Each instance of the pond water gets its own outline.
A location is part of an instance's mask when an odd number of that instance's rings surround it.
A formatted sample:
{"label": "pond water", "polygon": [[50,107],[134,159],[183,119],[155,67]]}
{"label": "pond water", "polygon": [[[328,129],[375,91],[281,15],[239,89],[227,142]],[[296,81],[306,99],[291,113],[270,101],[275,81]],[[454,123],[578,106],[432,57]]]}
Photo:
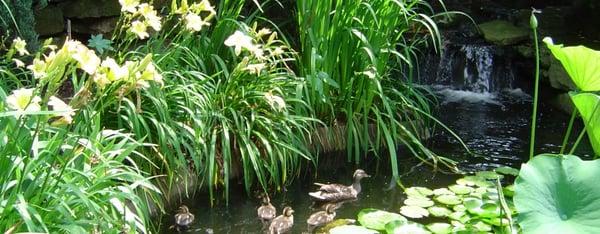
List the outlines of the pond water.
{"label": "pond water", "polygon": [[[447,133],[439,131],[428,141],[428,145],[434,152],[457,161],[461,169],[468,171],[487,170],[503,165],[517,167],[528,159],[529,141],[529,124],[531,113],[531,98],[518,89],[508,90],[492,93],[476,93],[451,89],[447,87],[433,87],[439,95],[441,103],[437,116],[458,134],[476,155],[467,154],[457,141]],[[211,208],[207,195],[203,194],[184,202],[196,216],[196,222],[189,232],[194,233],[262,233],[262,226],[256,215],[256,210],[259,205],[259,199],[247,195],[241,186],[232,189],[229,205],[221,204]],[[352,173],[356,167],[345,163],[345,155],[323,155],[318,172],[306,172],[289,187],[286,192],[275,194],[272,199],[273,205],[277,207],[279,215],[284,206],[292,206],[295,211],[294,217],[295,225],[292,233],[300,233],[306,230],[306,220],[314,210],[310,208],[312,203],[307,193],[315,189],[314,182],[332,182],[350,184]],[[337,218],[345,218],[356,219],[356,215],[361,209],[370,207],[390,211],[398,212],[404,198],[400,188],[390,181],[389,167],[385,160],[368,160],[361,163],[361,167],[374,176],[363,180],[363,191],[359,196],[359,200],[345,205],[337,211]],[[537,152],[558,152],[569,117],[545,104],[540,106]],[[444,187],[454,182],[458,176],[432,172],[427,166],[414,167],[418,162],[401,149],[400,165],[405,174],[402,179],[405,186],[424,186],[434,188]],[[591,150],[588,143],[584,141],[577,152],[582,156],[590,155]],[[171,224],[174,211],[161,221],[167,227]],[[581,126],[577,124],[575,134],[579,133]],[[174,232],[164,228],[165,233]]]}

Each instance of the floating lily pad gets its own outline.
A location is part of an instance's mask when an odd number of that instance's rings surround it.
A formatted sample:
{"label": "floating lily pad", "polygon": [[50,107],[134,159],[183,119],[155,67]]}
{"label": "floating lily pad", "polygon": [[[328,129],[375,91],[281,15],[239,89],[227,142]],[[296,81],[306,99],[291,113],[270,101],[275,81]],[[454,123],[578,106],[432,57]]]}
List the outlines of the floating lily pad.
{"label": "floating lily pad", "polygon": [[429,196],[433,194],[433,192],[431,189],[423,187],[410,187],[405,190],[405,193],[409,196],[420,196],[425,197]]}
{"label": "floating lily pad", "polygon": [[479,231],[486,232],[488,232],[492,230],[492,227],[489,225],[481,221],[479,221],[471,225]]}
{"label": "floating lily pad", "polygon": [[445,217],[452,213],[452,211],[444,207],[432,206],[434,207],[429,207],[428,210],[431,215],[437,217]]}
{"label": "floating lily pad", "polygon": [[461,198],[455,195],[441,195],[435,197],[435,200],[443,204],[450,205],[456,205],[461,203]]}
{"label": "floating lily pad", "polygon": [[509,226],[510,223],[508,219],[504,218],[502,218],[496,217],[498,218],[482,219],[482,220],[487,223],[494,226]]}
{"label": "floating lily pad", "polygon": [[462,178],[461,178],[456,181],[457,184],[462,185],[470,186],[487,187],[492,187],[495,185],[494,184],[488,181],[483,177],[477,176],[466,176]]}
{"label": "floating lily pad", "polygon": [[499,206],[492,201],[485,201],[478,198],[470,197],[464,199],[464,204],[467,209],[468,212],[474,215],[482,217],[491,218],[497,217],[501,215],[500,208]]}
{"label": "floating lily pad", "polygon": [[410,197],[404,200],[404,204],[408,206],[412,206],[425,207],[423,208],[429,207],[434,205],[434,202],[428,198],[424,197]]}
{"label": "floating lily pad", "polygon": [[426,226],[428,230],[435,234],[445,234],[452,233],[452,225],[451,225],[447,223],[432,223]]}
{"label": "floating lily pad", "polygon": [[464,224],[464,223],[468,222],[471,218],[469,216],[466,212],[462,212],[458,211],[459,212],[454,212],[447,216],[450,218],[450,219],[458,221]]}
{"label": "floating lily pad", "polygon": [[377,231],[369,229],[365,227],[354,225],[342,225],[344,226],[339,226],[331,229],[330,231],[329,229],[329,234],[346,234],[350,233],[355,234],[380,234]]}
{"label": "floating lily pad", "polygon": [[357,221],[353,219],[337,219],[329,223],[323,227],[318,228],[315,233],[329,233],[330,230],[336,227],[341,226],[353,224]]}
{"label": "floating lily pad", "polygon": [[423,225],[418,223],[412,222],[405,222],[393,221],[387,224],[386,225],[386,230],[387,234],[426,234],[430,233]]}
{"label": "floating lily pad", "polygon": [[600,160],[584,161],[577,156],[567,155],[562,156],[550,155],[538,155],[522,166],[521,171],[515,182],[515,190],[514,203],[519,213],[519,224],[525,233],[600,233],[600,183],[598,183],[598,175],[600,175]]}
{"label": "floating lily pad", "polygon": [[510,186],[503,187],[503,192],[505,196],[509,197],[513,197],[514,195],[514,185],[508,185]]}
{"label": "floating lily pad", "polygon": [[444,195],[454,195],[454,193],[446,188],[441,188],[433,190],[433,194],[437,196]]}
{"label": "floating lily pad", "polygon": [[469,194],[473,189],[470,187],[464,185],[460,185],[456,184],[454,185],[448,186],[449,190],[450,190],[456,194],[460,195]]}
{"label": "floating lily pad", "polygon": [[420,218],[427,217],[429,214],[429,212],[425,209],[421,207],[417,206],[402,206],[400,209],[400,213],[405,216],[411,218]]}
{"label": "floating lily pad", "polygon": [[511,167],[505,166],[501,166],[503,167],[499,167],[495,169],[494,170],[494,171],[501,174],[514,176],[518,176],[519,172],[519,170]]}
{"label": "floating lily pad", "polygon": [[486,179],[496,180],[497,178],[502,179],[504,176],[493,171],[481,171],[476,173],[476,176],[479,177]]}
{"label": "floating lily pad", "polygon": [[364,209],[359,212],[358,216],[358,220],[361,225],[368,228],[376,230],[385,230],[385,224],[389,222],[397,220],[407,222],[406,218],[399,214],[380,210],[370,208]]}
{"label": "floating lily pad", "polygon": [[454,206],[451,208],[455,211],[465,211],[467,210],[465,206],[463,204],[459,204]]}

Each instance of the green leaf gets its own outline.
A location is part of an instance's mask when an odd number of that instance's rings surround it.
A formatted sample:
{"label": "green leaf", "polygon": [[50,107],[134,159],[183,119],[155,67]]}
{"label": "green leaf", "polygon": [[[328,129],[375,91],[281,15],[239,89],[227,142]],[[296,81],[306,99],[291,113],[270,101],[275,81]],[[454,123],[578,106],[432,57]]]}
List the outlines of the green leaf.
{"label": "green leaf", "polygon": [[365,227],[354,225],[342,225],[344,226],[339,226],[331,229],[329,232],[331,234],[345,234],[349,233],[358,234],[378,234],[378,232],[367,228]]}
{"label": "green leaf", "polygon": [[104,39],[102,34],[97,34],[99,35],[92,35],[90,39],[88,41],[88,46],[95,49],[99,54],[103,54],[105,50],[113,50],[112,44],[111,40]]}
{"label": "green leaf", "polygon": [[476,176],[485,179],[483,180],[489,179],[494,180],[498,178],[501,179],[503,178],[503,176],[493,171],[481,171],[476,173]]}
{"label": "green leaf", "polygon": [[358,216],[358,220],[361,225],[368,228],[376,230],[385,230],[385,224],[391,221],[399,220],[397,221],[407,222],[406,218],[399,214],[370,208],[364,209],[359,212]]}
{"label": "green leaf", "polygon": [[385,229],[387,234],[424,234],[431,233],[421,224],[413,222],[407,222],[393,221],[387,224],[386,225],[386,229]]}
{"label": "green leaf", "polygon": [[454,195],[454,193],[446,188],[441,188],[433,190],[433,194],[437,195],[435,196],[446,195]]}
{"label": "green leaf", "polygon": [[420,218],[427,217],[429,214],[429,212],[425,209],[421,207],[417,206],[402,206],[400,209],[400,213],[405,216],[411,218]]}
{"label": "green leaf", "polygon": [[452,225],[451,225],[447,223],[432,223],[426,226],[432,233],[437,234],[445,234],[452,233]]}
{"label": "green leaf", "polygon": [[445,217],[452,213],[453,212],[444,207],[432,206],[434,207],[429,207],[428,210],[431,215],[435,217]]}
{"label": "green leaf", "polygon": [[423,187],[410,187],[406,189],[405,192],[408,196],[421,196],[425,197],[429,196],[433,194],[433,192],[431,189]]}
{"label": "green leaf", "polygon": [[436,197],[435,196],[435,200],[443,204],[450,205],[456,205],[461,203],[461,198],[455,195],[441,195]]}
{"label": "green leaf", "polygon": [[596,155],[600,157],[600,96],[593,94],[589,93],[575,94],[571,93],[571,98],[577,109],[581,115],[586,127],[586,130],[592,146]]}
{"label": "green leaf", "polygon": [[554,44],[551,38],[545,37],[544,41],[553,54],[561,63],[577,87],[583,91],[600,91],[600,51],[596,51],[583,46],[573,46],[563,47],[563,45],[554,45]]}
{"label": "green leaf", "polygon": [[519,170],[511,167],[505,166],[501,166],[503,167],[499,167],[493,170],[495,171],[495,172],[506,175],[518,176],[519,172]]}
{"label": "green leaf", "polygon": [[537,156],[522,166],[521,171],[515,182],[515,191],[514,202],[519,215],[519,224],[525,233],[600,233],[600,183],[598,183],[598,175],[600,175],[600,160],[583,161],[577,156],[567,155],[561,156],[545,154]]}
{"label": "green leaf", "polygon": [[434,202],[428,198],[424,197],[413,197],[409,196],[408,198],[404,200],[404,204],[408,206],[412,206],[425,207],[423,208],[429,207],[434,205]]}
{"label": "green leaf", "polygon": [[456,194],[461,195],[468,194],[474,190],[470,187],[463,185],[450,185],[452,186],[448,186],[449,190],[450,190]]}

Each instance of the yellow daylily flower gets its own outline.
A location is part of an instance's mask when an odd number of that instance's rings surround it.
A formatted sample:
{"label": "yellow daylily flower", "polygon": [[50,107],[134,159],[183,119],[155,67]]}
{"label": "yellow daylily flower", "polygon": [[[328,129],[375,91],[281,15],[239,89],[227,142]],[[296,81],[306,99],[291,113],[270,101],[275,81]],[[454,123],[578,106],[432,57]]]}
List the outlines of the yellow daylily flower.
{"label": "yellow daylily flower", "polygon": [[47,67],[47,65],[45,61],[41,60],[36,58],[35,60],[34,58],[32,65],[27,66],[28,69],[31,70],[35,78],[39,79],[47,75],[46,71]]}
{"label": "yellow daylily flower", "polygon": [[201,31],[203,26],[209,26],[210,24],[202,19],[200,16],[192,13],[188,13],[185,17],[186,25],[186,29],[196,32]]}
{"label": "yellow daylily flower", "polygon": [[149,37],[149,35],[147,32],[147,25],[144,23],[137,20],[131,23],[131,26],[130,31],[136,35],[139,39],[144,39]]}
{"label": "yellow daylily flower", "polygon": [[24,67],[25,65],[25,63],[18,59],[12,59],[13,62],[15,62],[15,65],[20,68],[20,67]]}
{"label": "yellow daylily flower", "polygon": [[101,62],[101,59],[97,56],[93,50],[90,50],[86,48],[81,48],[73,55],[73,59],[74,59],[79,62],[78,63],[79,67],[87,73],[91,75],[93,75],[96,71]]}
{"label": "yellow daylily flower", "polygon": [[268,104],[274,109],[280,111],[284,110],[286,108],[286,104],[284,99],[279,96],[271,94],[273,93],[271,92],[269,92],[265,94],[265,98]]}
{"label": "yellow daylily flower", "polygon": [[264,70],[266,68],[266,64],[265,63],[262,63],[258,64],[250,64],[246,66],[247,67],[243,69],[247,71],[251,74],[260,74],[262,70]]}
{"label": "yellow daylily flower", "polygon": [[54,111],[59,111],[64,112],[56,115],[56,116],[60,116],[62,118],[58,121],[70,124],[72,122],[72,118],[75,114],[75,110],[72,108],[67,104],[60,99],[54,96],[49,97],[48,105],[53,108],[51,109]]}
{"label": "yellow daylily flower", "polygon": [[227,38],[224,42],[225,45],[230,47],[234,47],[235,52],[236,56],[240,54],[243,48],[244,48],[251,51],[255,50],[256,46],[252,43],[252,38],[248,36],[244,33],[238,30],[233,34]]}
{"label": "yellow daylily flower", "polygon": [[121,11],[124,12],[136,13],[136,7],[141,4],[140,3],[139,0],[119,0],[119,2],[121,5]]}
{"label": "yellow daylily flower", "polygon": [[13,91],[11,95],[6,98],[6,103],[9,108],[13,110],[22,111],[40,111],[40,106],[41,98],[38,96],[34,96],[34,91],[33,87],[28,89],[24,88]]}
{"label": "yellow daylily flower", "polygon": [[102,62],[101,66],[107,70],[106,77],[110,83],[111,82],[112,82],[120,80],[126,78],[129,74],[129,70],[127,66],[128,65],[122,66],[118,65],[115,60],[111,58],[108,58]]}
{"label": "yellow daylily flower", "polygon": [[29,55],[29,53],[26,48],[27,44],[26,41],[22,40],[21,38],[17,37],[17,38],[13,40],[13,46],[15,49],[19,54],[21,56],[25,55]]}

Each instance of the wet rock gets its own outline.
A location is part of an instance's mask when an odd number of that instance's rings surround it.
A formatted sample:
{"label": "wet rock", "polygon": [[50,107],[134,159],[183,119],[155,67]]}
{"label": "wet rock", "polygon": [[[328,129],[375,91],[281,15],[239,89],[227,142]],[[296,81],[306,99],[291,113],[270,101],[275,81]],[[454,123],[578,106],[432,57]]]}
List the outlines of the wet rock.
{"label": "wet rock", "polygon": [[94,34],[100,34],[107,35],[111,34],[115,27],[118,21],[118,17],[110,17],[106,18],[99,18],[79,20],[72,20],[72,30],[76,33],[93,35]]}
{"label": "wet rock", "polygon": [[573,111],[575,107],[573,103],[569,94],[567,93],[562,93],[564,94],[560,94],[553,98],[552,102],[551,100],[552,105],[561,111],[569,114]]}
{"label": "wet rock", "polygon": [[550,84],[553,88],[568,91],[577,89],[570,77],[560,62],[556,59],[551,59],[550,66],[546,72],[545,70],[545,76],[548,77]]}
{"label": "wet rock", "polygon": [[62,11],[59,7],[55,6],[49,6],[47,7],[35,12],[35,19],[36,23],[35,25],[35,29],[40,36],[47,36],[54,35],[64,32],[65,24]]}
{"label": "wet rock", "polygon": [[509,45],[514,45],[520,42],[527,40],[529,37],[529,32],[526,28],[518,27],[507,21],[501,20],[494,20],[478,25],[485,39],[489,42],[494,44],[506,46]]}
{"label": "wet rock", "polygon": [[120,16],[120,3],[116,0],[75,0],[71,1],[68,1],[62,4],[61,4],[65,18],[76,18],[80,19],[85,18],[96,18],[103,17]]}

